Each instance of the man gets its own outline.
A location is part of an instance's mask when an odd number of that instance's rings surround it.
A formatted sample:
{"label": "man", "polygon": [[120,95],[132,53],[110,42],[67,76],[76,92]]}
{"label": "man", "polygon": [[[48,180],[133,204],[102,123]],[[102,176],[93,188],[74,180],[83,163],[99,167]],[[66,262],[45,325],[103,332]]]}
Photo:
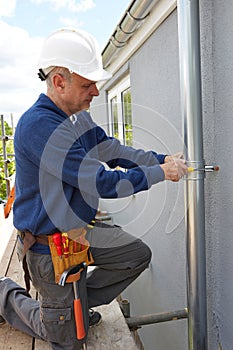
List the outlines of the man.
{"label": "man", "polygon": [[[58,253],[65,247],[56,243],[55,253],[52,252],[52,239],[67,234],[73,250],[66,252],[65,262],[68,255],[73,256],[74,245],[82,239],[85,233],[90,249],[96,268],[86,277],[85,271],[81,272],[80,279],[76,284],[79,290],[84,317],[84,327],[87,335],[88,327],[99,323],[102,317],[99,313],[87,310],[102,304],[108,304],[131,283],[148,267],[152,254],[146,244],[125,232],[121,228],[93,222],[97,211],[99,198],[114,198],[125,197],[141,191],[148,190],[152,185],[165,180],[177,181],[187,173],[187,168],[180,154],[170,156],[135,149],[121,145],[118,140],[107,136],[102,128],[95,124],[87,111],[93,98],[99,95],[96,82],[112,77],[103,69],[99,47],[94,38],[84,31],[65,28],[52,33],[45,41],[39,63],[39,77],[47,82],[47,94],[41,94],[33,106],[23,114],[17,126],[15,137],[16,179],[16,197],[14,205],[14,224],[18,231],[18,243],[26,256],[27,264],[32,282],[39,293],[40,302],[31,299],[26,291],[9,278],[1,278],[0,283],[0,314],[11,325],[31,335],[46,340],[54,350],[69,350],[80,349],[86,337],[77,338],[74,311],[73,305],[74,297],[72,283],[66,283],[62,286],[55,282],[56,266],[52,259],[64,257],[65,253]],[[118,166],[129,170],[127,172],[114,169]],[[107,170],[103,163],[106,163],[111,170]]]}

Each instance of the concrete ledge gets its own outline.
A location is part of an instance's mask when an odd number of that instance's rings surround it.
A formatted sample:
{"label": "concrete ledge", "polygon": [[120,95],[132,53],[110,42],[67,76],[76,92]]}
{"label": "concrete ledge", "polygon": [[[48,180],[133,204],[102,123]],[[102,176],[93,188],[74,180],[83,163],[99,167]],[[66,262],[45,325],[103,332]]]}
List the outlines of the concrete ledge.
{"label": "concrete ledge", "polygon": [[118,349],[127,350],[138,350],[133,338],[126,323],[123,315],[120,309],[118,302],[115,300],[108,305],[100,306],[94,309],[98,311],[102,314],[103,320],[101,324],[95,328],[90,329],[88,339],[87,345],[89,350],[120,350]]}

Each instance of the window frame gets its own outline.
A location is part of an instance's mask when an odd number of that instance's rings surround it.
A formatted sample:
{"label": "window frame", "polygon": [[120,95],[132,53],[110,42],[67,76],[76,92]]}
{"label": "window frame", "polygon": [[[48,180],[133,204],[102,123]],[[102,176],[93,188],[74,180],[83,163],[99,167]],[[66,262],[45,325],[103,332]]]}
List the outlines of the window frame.
{"label": "window frame", "polygon": [[114,137],[113,129],[114,125],[114,116],[112,112],[112,101],[115,97],[116,99],[118,122],[118,138],[121,143],[125,145],[126,143],[126,137],[124,118],[124,101],[122,100],[123,94],[124,92],[130,88],[131,88],[130,81],[130,76],[128,75],[124,78],[111,89],[108,92],[108,109],[109,135],[113,137]]}

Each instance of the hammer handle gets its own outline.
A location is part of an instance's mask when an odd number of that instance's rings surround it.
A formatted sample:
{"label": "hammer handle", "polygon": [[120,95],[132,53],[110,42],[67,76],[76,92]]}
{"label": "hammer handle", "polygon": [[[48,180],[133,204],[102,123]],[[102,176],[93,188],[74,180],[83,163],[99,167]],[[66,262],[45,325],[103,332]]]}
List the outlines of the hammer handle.
{"label": "hammer handle", "polygon": [[82,339],[84,338],[86,334],[85,332],[83,318],[82,307],[81,303],[80,298],[74,300],[74,312],[76,325],[77,339],[81,340]]}

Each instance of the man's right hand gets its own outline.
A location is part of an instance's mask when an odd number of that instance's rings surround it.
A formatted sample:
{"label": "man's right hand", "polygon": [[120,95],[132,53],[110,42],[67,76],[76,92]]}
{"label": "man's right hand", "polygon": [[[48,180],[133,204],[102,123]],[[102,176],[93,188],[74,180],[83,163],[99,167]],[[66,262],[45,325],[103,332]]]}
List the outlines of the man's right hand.
{"label": "man's right hand", "polygon": [[164,172],[165,176],[165,180],[169,180],[174,182],[178,182],[183,176],[187,174],[188,170],[188,168],[184,159],[175,159],[163,164],[160,165]]}

